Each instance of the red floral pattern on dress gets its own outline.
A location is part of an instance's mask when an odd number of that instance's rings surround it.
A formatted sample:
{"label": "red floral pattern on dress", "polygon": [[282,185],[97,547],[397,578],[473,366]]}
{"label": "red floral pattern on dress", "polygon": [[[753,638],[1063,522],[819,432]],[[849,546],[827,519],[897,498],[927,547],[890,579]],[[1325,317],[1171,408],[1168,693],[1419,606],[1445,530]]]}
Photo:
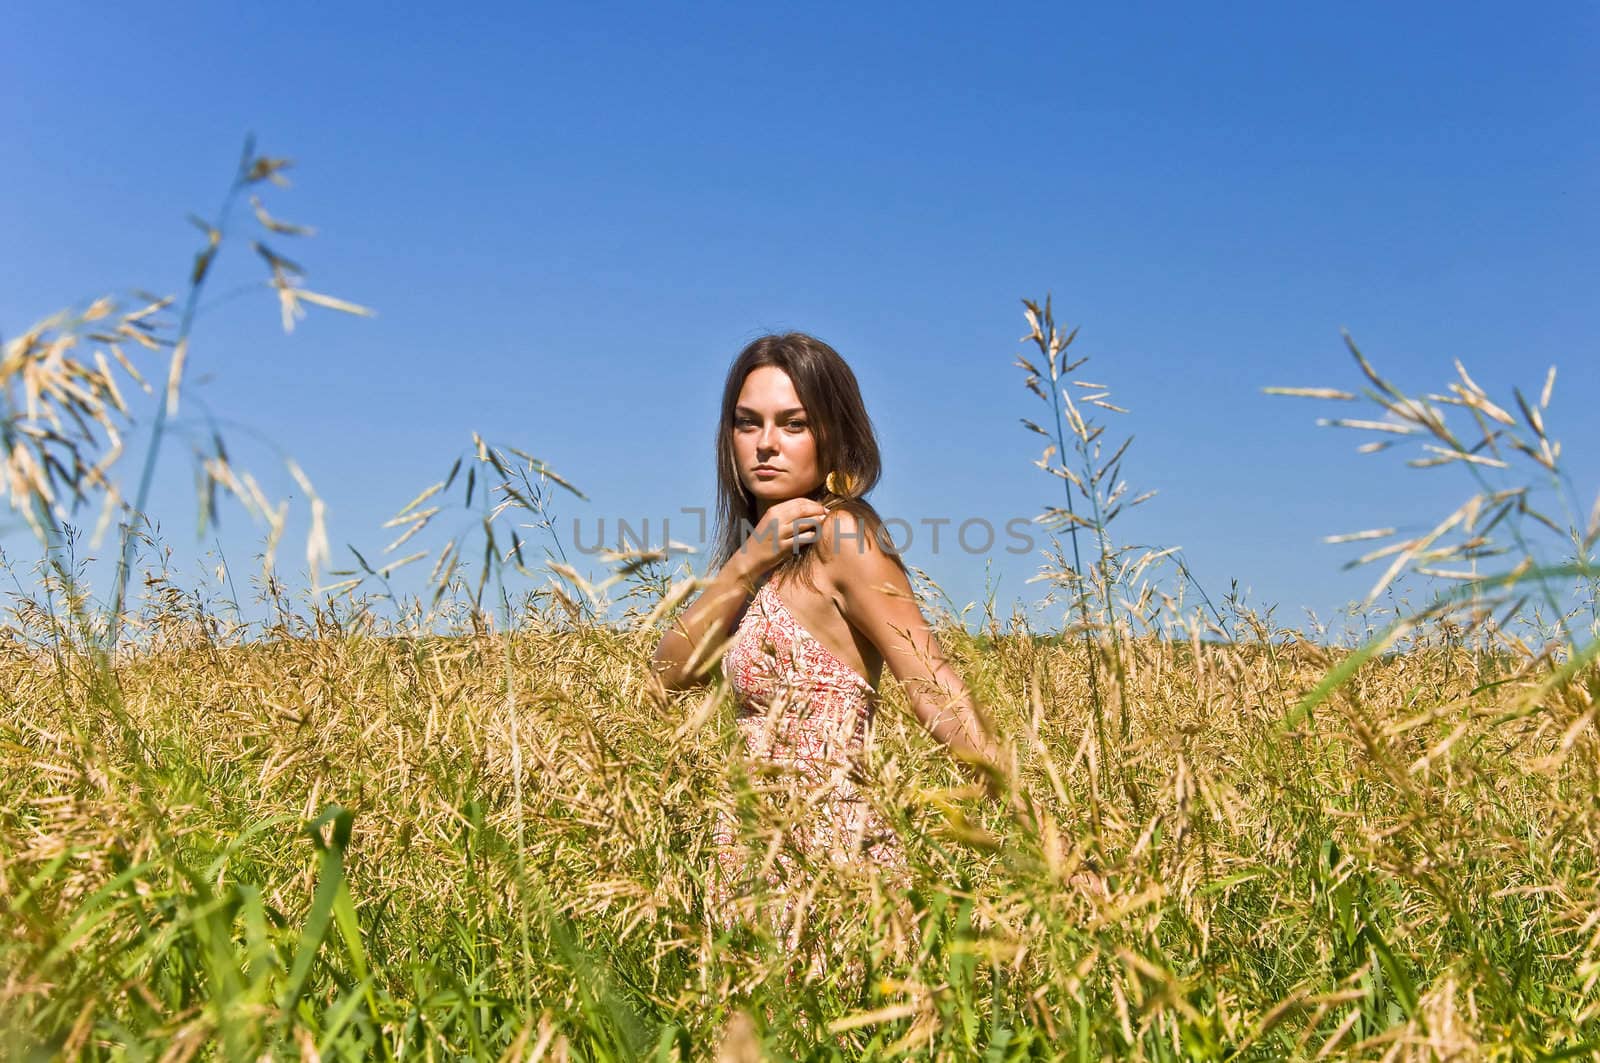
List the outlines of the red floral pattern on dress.
{"label": "red floral pattern on dress", "polygon": [[[756,592],[723,658],[723,669],[738,704],[736,721],[757,791],[803,802],[801,808],[790,807],[797,821],[786,840],[807,856],[830,856],[834,861],[898,866],[903,861],[897,839],[858,791],[854,777],[877,706],[877,693],[868,680],[837,657],[805,629],[784,604],[771,580]],[[744,859],[731,820],[722,815],[713,834],[721,881],[712,900],[727,901]],[[793,886],[796,868],[781,844],[768,848],[764,861],[768,884],[780,890]]]}

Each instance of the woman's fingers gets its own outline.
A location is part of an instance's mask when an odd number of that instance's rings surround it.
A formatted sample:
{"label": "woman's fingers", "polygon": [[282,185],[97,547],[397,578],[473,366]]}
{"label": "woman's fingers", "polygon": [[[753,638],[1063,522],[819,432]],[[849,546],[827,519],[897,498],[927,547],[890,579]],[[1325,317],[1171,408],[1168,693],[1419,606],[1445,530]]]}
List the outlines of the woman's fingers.
{"label": "woman's fingers", "polygon": [[765,568],[777,563],[786,553],[797,551],[799,546],[817,542],[821,536],[821,519],[827,512],[820,504],[805,498],[796,498],[774,505],[758,523],[751,536],[754,546],[747,545]]}
{"label": "woman's fingers", "polygon": [[820,536],[820,518],[826,513],[819,504],[804,498],[790,500],[775,507],[771,515],[780,521],[779,546],[791,548],[796,544],[807,544],[815,542]]}

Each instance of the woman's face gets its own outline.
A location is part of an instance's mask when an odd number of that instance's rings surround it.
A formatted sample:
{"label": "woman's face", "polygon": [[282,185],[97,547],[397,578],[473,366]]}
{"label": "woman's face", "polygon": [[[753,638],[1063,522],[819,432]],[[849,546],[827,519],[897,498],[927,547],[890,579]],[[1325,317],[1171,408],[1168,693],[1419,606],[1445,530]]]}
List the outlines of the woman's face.
{"label": "woman's face", "polygon": [[809,417],[797,396],[790,378],[783,369],[764,365],[748,373],[737,400],[732,431],[733,449],[741,481],[756,499],[759,508],[807,494],[821,484],[824,476],[817,468],[817,448]]}

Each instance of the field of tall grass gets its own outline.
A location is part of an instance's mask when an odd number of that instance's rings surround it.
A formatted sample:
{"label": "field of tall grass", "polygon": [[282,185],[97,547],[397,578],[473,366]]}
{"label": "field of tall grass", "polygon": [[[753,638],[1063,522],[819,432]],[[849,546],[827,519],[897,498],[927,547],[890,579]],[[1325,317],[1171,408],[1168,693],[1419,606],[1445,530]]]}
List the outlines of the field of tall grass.
{"label": "field of tall grass", "polygon": [[[1566,1059],[1600,1055],[1600,761],[1592,556],[1598,517],[1578,506],[1543,417],[1552,391],[1495,402],[1464,370],[1440,395],[1406,396],[1351,346],[1359,389],[1272,388],[1300,399],[1370,411],[1327,422],[1464,481],[1464,504],[1419,535],[1361,531],[1381,590],[1405,574],[1440,589],[1426,605],[1389,614],[1359,646],[1308,637],[1199,587],[1178,554],[1119,549],[1113,523],[1130,499],[1108,391],[1086,381],[1049,304],[1025,304],[1029,333],[1018,361],[1062,504],[1039,515],[1054,537],[1041,583],[1059,599],[1065,630],[1033,631],[1020,615],[970,634],[923,584],[942,642],[1014,756],[1021,801],[990,802],[919,728],[887,675],[866,790],[905,841],[906,876],[817,861],[779,897],[760,875],[735,912],[707,910],[711,828],[723,809],[735,816],[754,863],[774,860],[796,798],[744,773],[724,683],[669,696],[647,681],[654,642],[695,584],[665,551],[619,553],[600,587],[558,559],[540,568],[525,534],[572,485],[527,453],[481,440],[395,517],[392,548],[296,598],[269,569],[257,582],[261,620],[150,565],[141,521],[169,417],[178,411],[197,301],[215,255],[237,237],[236,202],[281,179],[286,163],[246,151],[222,212],[204,231],[187,296],[126,309],[107,299],[8,341],[3,354],[5,495],[45,546],[41,564],[11,559],[0,655],[0,1052],[4,1058],[981,1059]],[[299,234],[254,199],[260,253],[289,326],[304,305],[362,310],[302,287],[298,266],[266,245]],[[199,457],[204,513],[230,494],[281,533],[284,513],[218,441]],[[117,571],[96,593],[76,563],[75,513],[96,504],[117,544]],[[423,549],[436,514],[466,507],[475,532]],[[120,489],[122,437],[146,440],[134,488]],[[307,554],[314,581],[328,560],[315,511]],[[619,622],[600,606],[611,595],[628,605]]]}

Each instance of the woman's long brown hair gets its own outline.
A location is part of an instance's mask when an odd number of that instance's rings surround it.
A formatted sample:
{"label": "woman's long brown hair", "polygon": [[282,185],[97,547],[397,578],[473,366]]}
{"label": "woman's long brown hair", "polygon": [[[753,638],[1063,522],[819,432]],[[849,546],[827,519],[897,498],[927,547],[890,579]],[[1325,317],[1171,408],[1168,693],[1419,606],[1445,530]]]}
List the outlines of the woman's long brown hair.
{"label": "woman's long brown hair", "polygon": [[[904,570],[881,518],[863,496],[875,486],[881,475],[880,453],[873,425],[867,413],[855,375],[843,358],[828,344],[803,332],[765,335],[748,344],[735,358],[726,376],[715,446],[717,462],[717,533],[711,571],[717,571],[741,547],[755,525],[755,498],[742,486],[733,446],[733,426],[738,397],[748,373],[763,366],[776,366],[788,375],[809,419],[816,442],[818,469],[835,474],[834,491],[826,482],[807,496],[833,509],[846,509],[856,517],[861,535],[873,535],[873,541]],[[816,588],[810,573],[813,551],[809,543],[788,554],[772,571],[771,577],[782,582],[792,577],[811,590]]]}

